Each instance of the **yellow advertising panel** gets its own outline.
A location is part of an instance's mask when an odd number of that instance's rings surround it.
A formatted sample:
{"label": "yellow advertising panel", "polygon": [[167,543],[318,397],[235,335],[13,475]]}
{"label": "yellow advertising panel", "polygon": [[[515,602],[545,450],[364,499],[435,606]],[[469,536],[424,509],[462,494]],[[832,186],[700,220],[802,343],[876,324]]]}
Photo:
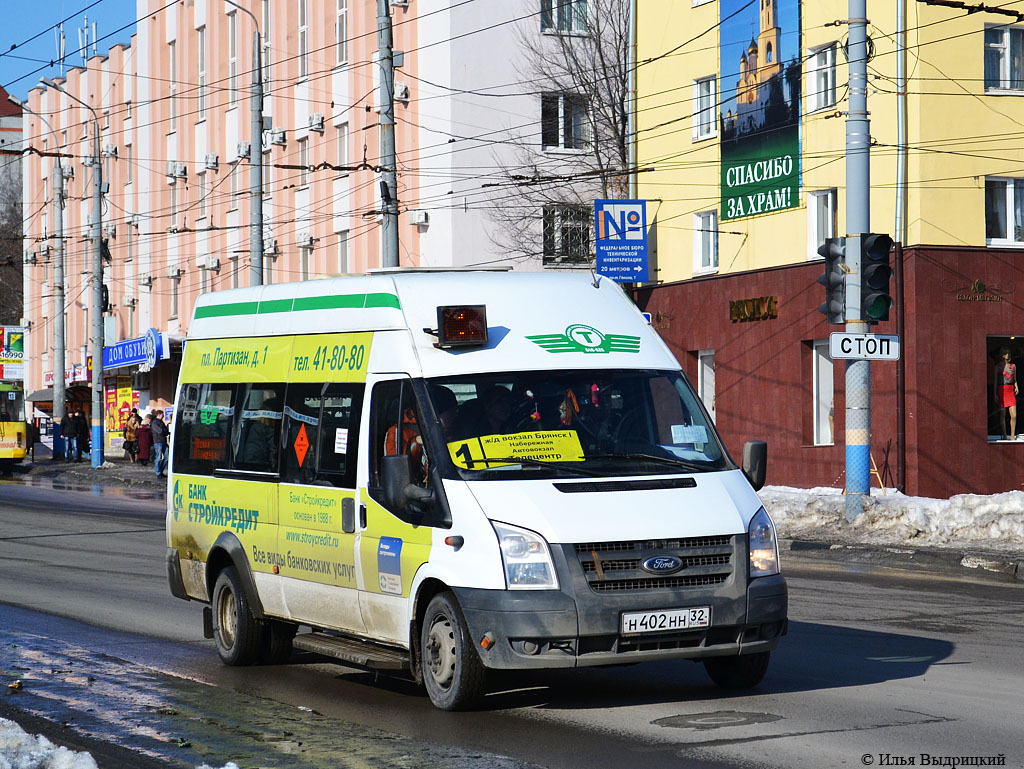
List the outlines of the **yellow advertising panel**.
{"label": "yellow advertising panel", "polygon": [[369,332],[296,336],[294,340],[289,371],[289,380],[296,382],[365,382],[373,333]]}
{"label": "yellow advertising panel", "polygon": [[365,590],[374,593],[409,596],[413,579],[419,568],[429,560],[432,541],[432,529],[428,527],[417,527],[399,520],[363,490],[363,501],[367,506],[368,527],[362,534],[360,542],[360,560]]}
{"label": "yellow advertising panel", "polygon": [[356,576],[354,534],[342,534],[339,529],[335,531],[312,531],[307,528],[293,528],[283,525],[280,529],[279,547],[270,557],[278,563],[280,575],[324,584],[353,588],[357,586]]}
{"label": "yellow advertising panel", "polygon": [[466,469],[482,469],[516,463],[517,458],[556,462],[561,461],[580,461],[584,459],[583,450],[576,432],[572,430],[550,430],[508,434],[489,435],[471,439],[452,442],[448,444],[450,455],[457,466]]}
{"label": "yellow advertising panel", "polygon": [[260,337],[252,338],[209,340],[191,340],[186,342],[180,377],[183,382],[229,383],[234,382],[282,382],[287,379],[293,337]]}

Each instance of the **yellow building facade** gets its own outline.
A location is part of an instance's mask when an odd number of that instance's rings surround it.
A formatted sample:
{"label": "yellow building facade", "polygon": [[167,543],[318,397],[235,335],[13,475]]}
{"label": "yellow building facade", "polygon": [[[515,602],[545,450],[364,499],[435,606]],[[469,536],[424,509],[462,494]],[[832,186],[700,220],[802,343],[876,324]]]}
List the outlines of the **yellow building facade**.
{"label": "yellow building facade", "polygon": [[[826,236],[845,235],[845,130],[848,72],[842,49],[847,33],[845,0],[755,0],[753,5],[742,0],[646,0],[637,7],[637,134],[638,198],[647,199],[658,271],[651,279],[663,282],[793,264],[817,258],[817,245]],[[1012,17],[907,2],[908,127],[907,245],[938,245],[981,248],[1024,246],[1024,221],[1013,209],[1024,210],[1024,202],[1001,182],[1024,176],[1024,73],[1020,73],[1023,33]],[[800,74],[783,83],[788,92],[799,92],[799,181],[795,197],[779,210],[730,217],[724,205],[722,162],[732,115],[731,90],[739,96],[758,70],[781,67]],[[871,137],[871,231],[895,234],[897,165],[896,2],[868,0],[868,15],[873,54],[868,65],[868,103]],[[779,33],[763,27],[777,23],[792,42],[770,61],[771,40]],[[745,60],[723,64],[723,50],[745,49]]]}

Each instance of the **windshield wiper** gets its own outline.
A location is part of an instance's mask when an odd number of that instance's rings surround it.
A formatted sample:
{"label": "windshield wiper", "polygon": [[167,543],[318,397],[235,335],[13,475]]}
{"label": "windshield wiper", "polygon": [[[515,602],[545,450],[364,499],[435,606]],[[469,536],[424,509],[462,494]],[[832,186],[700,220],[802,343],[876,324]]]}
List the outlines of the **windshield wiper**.
{"label": "windshield wiper", "polygon": [[689,460],[679,458],[667,457],[641,453],[625,453],[621,454],[606,454],[588,455],[586,459],[606,459],[610,460],[619,459],[650,461],[663,464],[667,464],[694,472],[707,472],[712,469],[705,463]]}
{"label": "windshield wiper", "polygon": [[[470,460],[468,464],[486,464],[495,462],[526,465],[566,471],[579,475],[593,477],[601,477],[602,474],[580,467],[561,462],[552,462],[539,460],[527,457],[487,457],[486,459]],[[466,468],[473,472],[480,472],[473,468]],[[486,467],[480,469],[496,469],[494,468]]]}

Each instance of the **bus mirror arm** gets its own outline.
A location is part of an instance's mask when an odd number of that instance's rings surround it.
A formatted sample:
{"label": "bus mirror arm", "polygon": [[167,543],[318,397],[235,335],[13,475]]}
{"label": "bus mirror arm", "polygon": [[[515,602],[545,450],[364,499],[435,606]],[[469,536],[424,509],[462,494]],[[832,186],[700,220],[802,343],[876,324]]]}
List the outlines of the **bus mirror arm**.
{"label": "bus mirror arm", "polygon": [[391,510],[396,511],[404,510],[411,503],[416,503],[423,506],[428,506],[434,504],[435,496],[433,489],[426,489],[411,482],[412,472],[411,465],[412,457],[404,455],[383,456],[382,467],[382,488],[385,505]]}

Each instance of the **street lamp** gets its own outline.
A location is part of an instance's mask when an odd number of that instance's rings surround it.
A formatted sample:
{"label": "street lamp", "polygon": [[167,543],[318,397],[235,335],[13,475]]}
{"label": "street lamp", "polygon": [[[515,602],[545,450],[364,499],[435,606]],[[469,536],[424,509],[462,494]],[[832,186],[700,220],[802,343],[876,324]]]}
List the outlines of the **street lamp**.
{"label": "street lamp", "polygon": [[92,382],[91,445],[91,466],[95,468],[103,465],[103,411],[104,403],[102,387],[103,356],[102,291],[102,255],[101,200],[102,168],[100,150],[100,133],[98,116],[94,108],[63,88],[54,78],[41,78],[44,84],[57,90],[88,109],[92,113],[94,125],[93,174],[93,200],[94,204],[92,233],[93,245],[92,276]]}
{"label": "street lamp", "polygon": [[53,426],[53,460],[64,455],[60,424],[65,414],[65,381],[64,374],[66,365],[65,356],[66,347],[64,323],[65,309],[64,280],[63,225],[62,215],[63,209],[63,174],[59,144],[55,131],[46,119],[32,110],[23,101],[8,93],[8,100],[26,112],[35,116],[45,124],[53,136],[56,153],[56,162],[53,169],[51,187],[54,197],[54,234],[55,248],[54,263],[52,365],[54,373],[52,422]]}
{"label": "street lamp", "polygon": [[263,262],[264,256],[263,239],[262,146],[262,116],[263,92],[261,50],[259,24],[255,16],[249,11],[231,0],[225,0],[228,4],[249,15],[254,23],[253,75],[251,100],[250,185],[250,285],[263,285]]}

